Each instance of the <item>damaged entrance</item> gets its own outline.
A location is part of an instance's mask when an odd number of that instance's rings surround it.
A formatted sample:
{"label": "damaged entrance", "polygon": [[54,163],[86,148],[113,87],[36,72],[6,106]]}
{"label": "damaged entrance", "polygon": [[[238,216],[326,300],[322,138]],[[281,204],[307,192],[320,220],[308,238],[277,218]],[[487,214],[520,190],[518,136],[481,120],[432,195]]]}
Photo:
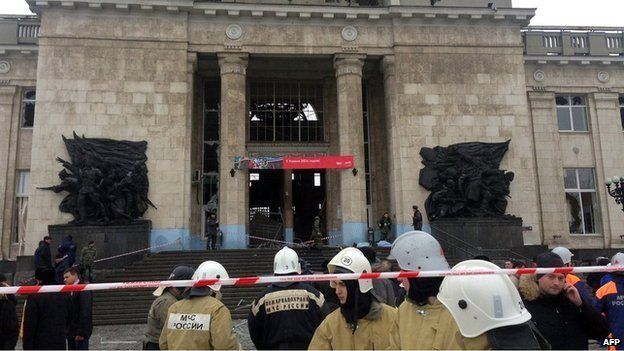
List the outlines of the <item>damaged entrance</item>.
{"label": "damaged entrance", "polygon": [[250,170],[249,177],[249,222],[250,244],[256,246],[279,245],[278,241],[285,241],[304,242],[309,240],[313,228],[315,216],[320,216],[322,228],[324,226],[325,196],[325,170],[312,170],[308,169],[300,170],[275,169],[273,170]]}

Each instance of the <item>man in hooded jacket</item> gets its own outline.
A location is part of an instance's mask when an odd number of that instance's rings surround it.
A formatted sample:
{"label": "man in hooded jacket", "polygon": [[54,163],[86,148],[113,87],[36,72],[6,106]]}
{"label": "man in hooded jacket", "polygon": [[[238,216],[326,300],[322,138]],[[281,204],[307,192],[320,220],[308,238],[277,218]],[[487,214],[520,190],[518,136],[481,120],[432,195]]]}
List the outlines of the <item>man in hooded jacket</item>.
{"label": "man in hooded jacket", "polygon": [[[362,349],[376,350],[383,349],[398,349],[398,328],[396,318],[396,309],[378,301],[372,293],[373,287],[370,279],[362,279],[358,280],[332,281],[333,286],[340,301],[340,308],[329,314],[317,329],[309,346],[309,350]],[[328,263],[329,273],[371,273],[370,263],[358,249],[350,247],[344,249]]]}
{"label": "man in hooded jacket", "polygon": [[[579,350],[588,350],[588,339],[600,340],[607,336],[609,332],[607,321],[592,305],[590,301],[586,301],[575,287],[567,282],[564,274],[557,273],[541,275],[525,275],[521,276],[518,288],[523,298],[524,304],[531,314],[533,323],[554,349]],[[565,267],[561,257],[555,253],[549,252],[539,255],[536,259],[537,267]]]}

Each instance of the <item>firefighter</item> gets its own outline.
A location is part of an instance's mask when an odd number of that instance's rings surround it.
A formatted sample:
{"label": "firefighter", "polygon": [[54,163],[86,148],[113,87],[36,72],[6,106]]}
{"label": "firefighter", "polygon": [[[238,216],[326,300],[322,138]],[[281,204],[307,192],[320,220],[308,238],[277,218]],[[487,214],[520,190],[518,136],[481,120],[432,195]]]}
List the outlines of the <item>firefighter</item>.
{"label": "firefighter", "polygon": [[[169,308],[168,315],[159,340],[161,350],[172,349],[177,350],[182,349],[195,350],[199,349],[212,350],[221,349],[238,350],[240,346],[233,333],[231,315],[229,309],[221,302],[220,283],[201,287],[191,287],[187,297],[175,303]],[[214,261],[205,261],[197,269],[193,275],[192,279],[229,279],[228,273],[222,265]]]}
{"label": "firefighter", "polygon": [[[361,279],[359,280],[335,280],[330,283],[335,289],[340,302],[340,308],[329,314],[317,329],[309,346],[310,350],[361,349],[398,349],[398,328],[396,318],[396,308],[380,303],[372,293],[373,287],[371,279]],[[330,273],[372,273],[370,264],[361,252],[356,248],[349,247],[342,250],[329,262],[328,267]]]}
{"label": "firefighter", "polygon": [[[507,275],[499,274],[492,275],[466,276],[448,276],[444,278],[437,297],[452,315],[459,328],[461,335],[468,340],[486,339],[489,345],[488,349],[498,350],[511,349],[537,350],[542,349],[550,349],[550,345],[530,320],[532,316],[524,306],[517,288]],[[473,270],[501,270],[494,263],[478,260],[469,260],[460,263],[453,267],[452,271]]]}
{"label": "firefighter", "polygon": [[[488,343],[486,337],[472,338],[465,338],[460,334],[459,329],[452,316],[447,309],[437,298],[442,278],[400,278],[407,293],[404,301],[399,307],[398,318],[400,349],[488,349]],[[438,241],[429,234],[421,231],[410,231],[399,236],[394,242],[390,252],[391,258],[395,259],[402,270],[413,271],[449,270],[449,266]]]}

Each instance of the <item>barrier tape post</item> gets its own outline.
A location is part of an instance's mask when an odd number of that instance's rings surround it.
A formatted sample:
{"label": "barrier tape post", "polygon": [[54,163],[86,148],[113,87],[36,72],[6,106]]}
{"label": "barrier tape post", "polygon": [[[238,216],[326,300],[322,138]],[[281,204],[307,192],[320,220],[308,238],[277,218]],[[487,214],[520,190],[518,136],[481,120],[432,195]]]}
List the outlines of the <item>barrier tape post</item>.
{"label": "barrier tape post", "polygon": [[343,280],[372,279],[421,278],[453,276],[470,276],[503,274],[501,275],[524,274],[543,274],[558,273],[562,274],[577,273],[604,272],[610,273],[618,271],[624,271],[624,266],[591,266],[585,267],[532,268],[488,270],[411,271],[393,272],[355,273],[333,274],[304,275],[282,276],[268,276],[262,277],[258,276],[222,279],[186,280],[157,281],[83,284],[68,285],[21,286],[17,287],[0,287],[0,294],[27,294],[57,292],[91,291],[108,290],[171,287],[203,287],[212,285],[233,286],[243,286],[284,282],[320,281]]}

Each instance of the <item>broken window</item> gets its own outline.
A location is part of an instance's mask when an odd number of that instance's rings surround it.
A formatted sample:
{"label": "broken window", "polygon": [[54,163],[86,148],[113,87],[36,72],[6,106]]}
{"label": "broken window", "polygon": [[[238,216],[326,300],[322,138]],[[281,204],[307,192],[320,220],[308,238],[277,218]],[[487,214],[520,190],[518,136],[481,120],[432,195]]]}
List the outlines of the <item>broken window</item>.
{"label": "broken window", "polygon": [[21,111],[22,117],[22,128],[32,128],[34,124],[35,108],[36,94],[36,90],[33,88],[27,88],[23,90],[22,99],[22,107]]}
{"label": "broken window", "polygon": [[593,168],[564,168],[564,175],[565,196],[567,209],[567,217],[570,234],[591,234],[600,232],[600,218],[599,214],[595,180]]}
{"label": "broken window", "polygon": [[23,242],[25,237],[28,205],[28,194],[30,183],[30,171],[28,170],[17,171],[17,177],[15,194],[15,198],[13,222],[13,227],[11,232],[12,242],[16,243]]}

